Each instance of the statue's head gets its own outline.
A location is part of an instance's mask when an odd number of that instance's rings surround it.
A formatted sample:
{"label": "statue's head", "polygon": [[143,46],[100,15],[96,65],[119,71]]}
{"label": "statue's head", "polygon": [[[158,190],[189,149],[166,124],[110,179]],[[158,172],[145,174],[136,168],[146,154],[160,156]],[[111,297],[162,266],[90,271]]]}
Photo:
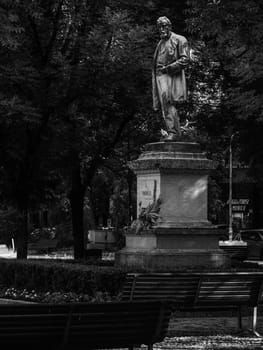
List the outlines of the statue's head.
{"label": "statue's head", "polygon": [[168,39],[170,37],[171,29],[171,23],[169,19],[165,16],[164,16],[157,18],[157,28],[158,28],[161,39]]}

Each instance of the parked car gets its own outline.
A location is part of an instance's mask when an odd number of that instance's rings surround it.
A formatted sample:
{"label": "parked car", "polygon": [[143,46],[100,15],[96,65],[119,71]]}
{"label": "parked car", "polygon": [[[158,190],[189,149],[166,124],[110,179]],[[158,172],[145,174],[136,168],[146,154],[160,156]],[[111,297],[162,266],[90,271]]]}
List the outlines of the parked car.
{"label": "parked car", "polygon": [[263,260],[263,229],[245,229],[239,231],[236,236],[236,239],[240,239],[246,242],[247,242],[247,260]]}

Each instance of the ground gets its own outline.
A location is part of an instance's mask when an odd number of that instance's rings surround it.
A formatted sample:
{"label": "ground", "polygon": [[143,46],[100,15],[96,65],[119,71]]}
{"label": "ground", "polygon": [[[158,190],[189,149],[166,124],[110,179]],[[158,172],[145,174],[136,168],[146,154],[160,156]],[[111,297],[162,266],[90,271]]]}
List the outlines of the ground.
{"label": "ground", "polygon": [[[180,315],[179,313],[175,313],[171,319],[168,330],[167,337],[160,343],[154,344],[153,350],[169,350],[174,349],[178,350],[182,349],[187,350],[239,350],[251,349],[256,350],[263,349],[263,338],[256,337],[250,332],[246,331],[240,334],[237,327],[237,317],[231,317],[219,312],[211,317],[211,315],[199,315],[195,316],[191,314],[187,315]],[[15,254],[12,250],[8,250],[5,246],[0,246],[0,256],[7,258],[14,258]],[[263,334],[263,310],[259,310],[258,329],[259,333]],[[250,328],[252,319],[244,316],[243,321],[244,328]],[[9,300],[0,299],[0,304],[14,302]],[[143,346],[139,349],[145,350],[147,346]]]}

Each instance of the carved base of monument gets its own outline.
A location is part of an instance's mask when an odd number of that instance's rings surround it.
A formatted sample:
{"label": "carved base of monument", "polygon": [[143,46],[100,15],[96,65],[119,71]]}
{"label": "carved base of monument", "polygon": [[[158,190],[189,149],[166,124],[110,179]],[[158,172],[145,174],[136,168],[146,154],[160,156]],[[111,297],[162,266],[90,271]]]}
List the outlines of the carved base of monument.
{"label": "carved base of monument", "polygon": [[226,267],[230,266],[230,260],[229,255],[222,250],[218,249],[218,240],[221,232],[217,230],[212,234],[210,228],[209,232],[200,232],[190,229],[190,232],[180,232],[175,233],[173,229],[168,229],[166,232],[144,233],[140,235],[126,234],[126,244],[125,248],[118,252],[115,257],[115,262],[117,266],[121,266],[129,269],[133,269],[137,271],[144,270],[168,272],[184,268],[193,269]]}
{"label": "carved base of monument", "polygon": [[160,216],[153,230],[147,230],[139,235],[130,234],[126,235],[126,247],[116,254],[116,265],[140,269],[150,269],[158,271],[167,271],[175,268],[194,267],[214,267],[227,266],[231,263],[227,254],[219,249],[218,241],[221,234],[207,219],[207,197],[208,175],[213,166],[212,161],[208,160],[197,143],[179,142],[160,142],[145,145],[145,149],[138,159],[130,163],[130,167],[134,170],[137,176],[137,207],[138,213],[142,208],[146,208],[159,198],[161,203],[159,212]]}
{"label": "carved base of monument", "polygon": [[192,251],[186,250],[166,250],[156,249],[152,251],[124,250],[117,257],[117,266],[120,266],[137,271],[143,271],[168,272],[172,272],[176,270],[189,269],[195,269],[227,267],[231,264],[226,262],[229,258],[218,250],[196,250]]}

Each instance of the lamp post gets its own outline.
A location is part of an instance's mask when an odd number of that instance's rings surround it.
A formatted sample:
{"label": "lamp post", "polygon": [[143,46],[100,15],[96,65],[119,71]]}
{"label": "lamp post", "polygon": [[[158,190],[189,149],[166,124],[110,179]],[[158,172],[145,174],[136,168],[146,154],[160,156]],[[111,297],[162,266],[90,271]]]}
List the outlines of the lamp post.
{"label": "lamp post", "polygon": [[229,241],[233,241],[233,228],[232,209],[232,182],[233,178],[232,174],[233,172],[233,168],[232,143],[234,136],[239,132],[234,132],[236,133],[231,134],[230,140],[229,153],[229,231]]}

